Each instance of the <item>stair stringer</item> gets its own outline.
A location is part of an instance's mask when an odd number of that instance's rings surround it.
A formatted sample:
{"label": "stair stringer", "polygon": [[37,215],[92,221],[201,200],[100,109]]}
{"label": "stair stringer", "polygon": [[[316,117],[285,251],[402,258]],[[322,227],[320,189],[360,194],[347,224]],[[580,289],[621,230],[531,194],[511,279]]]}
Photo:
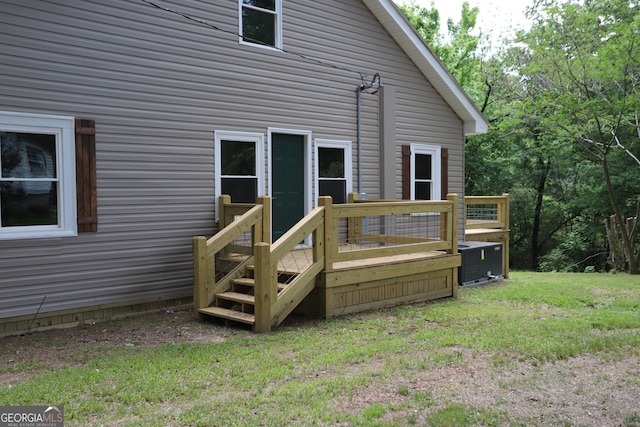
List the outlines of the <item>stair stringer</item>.
{"label": "stair stringer", "polygon": [[285,320],[288,315],[293,311],[316,286],[319,274],[324,270],[324,257],[321,260],[315,263],[303,273],[298,276],[290,283],[286,289],[279,293],[276,303],[272,307],[272,312],[271,323],[272,327],[276,327]]}

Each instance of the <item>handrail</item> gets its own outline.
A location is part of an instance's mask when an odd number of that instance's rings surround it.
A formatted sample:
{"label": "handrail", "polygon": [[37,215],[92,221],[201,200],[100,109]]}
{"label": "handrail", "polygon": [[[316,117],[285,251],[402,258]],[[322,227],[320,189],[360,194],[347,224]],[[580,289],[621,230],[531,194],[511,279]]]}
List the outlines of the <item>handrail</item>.
{"label": "handrail", "polygon": [[310,234],[322,224],[324,220],[323,214],[324,208],[322,207],[318,207],[303,218],[293,227],[283,234],[271,247],[271,254],[272,258],[278,260],[295,248],[304,238]]}
{"label": "handrail", "polygon": [[[290,313],[314,288],[317,275],[324,269],[324,254],[318,247],[322,247],[324,240],[324,207],[317,207],[271,245],[263,242],[255,245],[255,332],[269,332],[272,326],[276,326],[284,320]],[[285,255],[289,253],[304,239],[312,233],[313,256],[312,263],[303,271],[278,295],[277,287],[278,264]]]}
{"label": "handrail", "polygon": [[223,249],[241,235],[249,230],[249,228],[261,223],[263,207],[262,205],[256,205],[245,213],[238,219],[237,219],[228,226],[224,228],[207,240],[207,250],[210,255],[214,255]]}
{"label": "handrail", "polygon": [[[229,289],[231,279],[241,276],[246,266],[254,257],[248,257],[229,273],[225,279],[216,282],[216,271],[215,263],[216,255],[225,251],[239,236],[253,229],[253,243],[264,238],[265,230],[269,230],[269,225],[265,225],[265,213],[270,207],[268,198],[261,197],[258,205],[233,205],[229,196],[224,195],[219,198],[221,230],[208,239],[203,236],[194,236],[193,241],[194,267],[194,308],[197,314],[199,309],[208,307],[213,301],[215,294]],[[226,224],[225,216],[241,214],[241,216]]]}

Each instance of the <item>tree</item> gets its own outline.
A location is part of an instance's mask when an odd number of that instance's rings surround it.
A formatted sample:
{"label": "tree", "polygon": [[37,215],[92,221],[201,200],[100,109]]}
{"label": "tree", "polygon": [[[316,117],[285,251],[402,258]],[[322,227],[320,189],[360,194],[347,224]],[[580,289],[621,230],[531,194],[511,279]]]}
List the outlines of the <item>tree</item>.
{"label": "tree", "polygon": [[471,8],[466,0],[462,6],[460,20],[456,23],[450,17],[447,21],[447,36],[442,34],[440,28],[440,13],[431,2],[431,9],[422,7],[413,0],[409,3],[398,6],[413,26],[440,59],[461,85],[472,97],[477,104],[482,104],[484,79],[478,79],[482,74],[483,63],[480,50],[482,36],[473,34],[476,26],[479,7]]}
{"label": "tree", "polygon": [[398,6],[403,13],[407,18],[411,24],[425,41],[430,46],[434,49],[442,45],[442,35],[440,32],[440,15],[438,10],[434,6],[433,2],[431,2],[431,10],[420,6],[413,0],[407,4],[401,4]]}
{"label": "tree", "polygon": [[[628,205],[637,205],[638,191],[621,192],[612,173],[612,163],[625,162],[634,168],[636,174],[640,173],[640,161],[637,154],[640,144],[640,30],[640,7],[630,0],[572,0],[560,3],[556,0],[538,0],[527,14],[535,23],[529,32],[520,34],[517,41],[523,45],[521,52],[522,61],[517,68],[523,87],[532,95],[527,106],[528,110],[538,112],[544,126],[553,131],[562,139],[570,139],[590,158],[600,164],[609,200],[629,263],[628,268],[631,273],[640,273],[640,253],[634,245],[634,239],[625,225]],[[621,159],[618,152],[625,154],[626,159]]]}

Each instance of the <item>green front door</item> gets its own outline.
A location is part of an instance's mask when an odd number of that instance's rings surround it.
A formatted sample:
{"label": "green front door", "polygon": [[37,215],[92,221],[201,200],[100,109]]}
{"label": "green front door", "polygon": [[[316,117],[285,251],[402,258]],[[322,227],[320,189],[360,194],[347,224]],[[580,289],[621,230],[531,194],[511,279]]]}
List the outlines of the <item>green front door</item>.
{"label": "green front door", "polygon": [[280,134],[273,133],[271,142],[272,146],[272,238],[274,242],[300,220],[304,217],[305,184],[304,153],[305,137],[302,135]]}

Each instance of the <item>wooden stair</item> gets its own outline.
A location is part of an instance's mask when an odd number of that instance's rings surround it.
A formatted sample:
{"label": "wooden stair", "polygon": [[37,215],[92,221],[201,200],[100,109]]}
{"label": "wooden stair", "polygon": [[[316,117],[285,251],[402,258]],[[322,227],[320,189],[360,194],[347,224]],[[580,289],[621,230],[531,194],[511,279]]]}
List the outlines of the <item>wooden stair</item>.
{"label": "wooden stair", "polygon": [[237,302],[242,304],[246,304],[255,305],[255,296],[237,292],[224,292],[216,294],[216,298],[222,299],[224,300]]}
{"label": "wooden stair", "polygon": [[219,307],[206,307],[198,310],[200,313],[237,322],[253,325],[255,324],[255,316],[252,314],[242,312],[235,310],[227,309]]}
{"label": "wooden stair", "polygon": [[[231,280],[231,289],[224,292],[216,293],[213,305],[208,307],[199,309],[198,312],[204,315],[222,319],[229,321],[242,323],[250,325],[255,325],[255,320],[254,309],[255,303],[254,290],[255,282],[253,278],[249,277],[242,277]],[[284,283],[278,283],[278,293],[284,290],[289,286]],[[290,280],[293,275],[291,272],[286,272],[282,276]],[[247,269],[247,274],[253,275],[253,265]]]}

